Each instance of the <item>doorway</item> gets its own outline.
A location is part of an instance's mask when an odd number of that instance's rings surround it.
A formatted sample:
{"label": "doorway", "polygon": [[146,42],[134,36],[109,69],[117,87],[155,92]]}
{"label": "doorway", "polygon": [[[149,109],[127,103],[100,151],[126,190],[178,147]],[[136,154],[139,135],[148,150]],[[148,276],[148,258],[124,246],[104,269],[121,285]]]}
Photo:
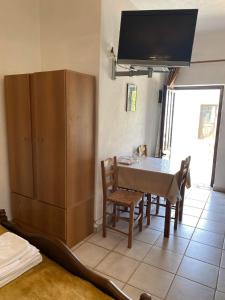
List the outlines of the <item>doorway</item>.
{"label": "doorway", "polygon": [[165,114],[164,118],[165,122],[164,126],[167,132],[166,136],[164,131],[164,139],[167,143],[164,147],[164,153],[167,157],[175,161],[179,162],[190,154],[191,156],[191,177],[193,185],[196,185],[200,187],[208,187],[213,186],[214,180],[216,156],[219,132],[219,128],[222,104],[223,90],[223,86],[195,86],[193,87],[176,87],[167,94],[165,109]]}

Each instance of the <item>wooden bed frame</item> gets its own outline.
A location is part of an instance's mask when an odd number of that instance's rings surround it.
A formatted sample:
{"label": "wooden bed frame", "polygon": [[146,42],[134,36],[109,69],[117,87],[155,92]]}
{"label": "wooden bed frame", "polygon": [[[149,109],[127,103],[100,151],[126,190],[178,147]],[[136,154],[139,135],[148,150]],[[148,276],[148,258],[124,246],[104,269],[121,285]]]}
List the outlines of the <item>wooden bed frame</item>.
{"label": "wooden bed frame", "polygon": [[[4,209],[0,209],[0,224],[8,230],[22,237],[28,241],[33,245],[38,248],[41,252],[49,258],[53,260],[71,273],[91,283],[100,290],[106,294],[117,300],[132,300],[127,296],[115,285],[109,280],[94,272],[83,265],[80,261],[71,251],[64,243],[59,240],[46,236],[38,235],[40,234],[27,233],[12,222],[8,220],[6,213]],[[151,296],[144,293],[140,296],[140,300],[151,300]]]}

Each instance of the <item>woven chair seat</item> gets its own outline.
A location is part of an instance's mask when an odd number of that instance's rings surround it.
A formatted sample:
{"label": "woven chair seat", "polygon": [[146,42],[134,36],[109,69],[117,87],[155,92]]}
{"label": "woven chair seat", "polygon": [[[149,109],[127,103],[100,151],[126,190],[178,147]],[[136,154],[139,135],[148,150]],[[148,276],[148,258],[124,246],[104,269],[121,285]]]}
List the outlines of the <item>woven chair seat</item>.
{"label": "woven chair seat", "polygon": [[110,194],[107,198],[107,200],[111,201],[115,203],[128,206],[132,204],[136,205],[142,198],[143,194],[139,192],[130,191],[124,190],[118,190]]}

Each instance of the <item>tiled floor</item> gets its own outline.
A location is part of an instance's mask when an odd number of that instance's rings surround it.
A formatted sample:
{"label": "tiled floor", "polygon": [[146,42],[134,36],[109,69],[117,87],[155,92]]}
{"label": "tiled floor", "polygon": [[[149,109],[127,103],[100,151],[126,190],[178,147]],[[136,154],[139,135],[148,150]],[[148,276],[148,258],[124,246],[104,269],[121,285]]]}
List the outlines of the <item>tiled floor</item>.
{"label": "tiled floor", "polygon": [[[164,238],[163,234],[164,224],[164,218],[151,217],[151,225],[148,227],[144,224],[143,232],[139,234],[138,229],[135,230],[132,250],[127,248],[127,240],[125,236],[109,231],[106,238],[102,238],[102,232],[94,234],[77,246],[73,251],[88,267],[110,279],[129,296],[134,300],[139,299],[141,292],[147,292],[152,295],[153,300],[165,299],[170,300],[225,300],[225,243],[224,239],[225,231],[225,194],[213,192],[205,189],[193,188],[186,193],[183,222],[177,227],[179,228],[175,232],[172,225],[169,239]],[[125,223],[120,223],[119,227],[125,227]]]}

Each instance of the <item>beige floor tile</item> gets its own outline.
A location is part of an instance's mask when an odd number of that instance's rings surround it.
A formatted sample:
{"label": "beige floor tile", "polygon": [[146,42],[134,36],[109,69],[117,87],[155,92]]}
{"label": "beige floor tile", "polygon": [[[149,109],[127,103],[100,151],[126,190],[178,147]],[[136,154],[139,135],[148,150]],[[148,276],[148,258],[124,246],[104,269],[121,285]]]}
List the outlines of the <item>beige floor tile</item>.
{"label": "beige floor tile", "polygon": [[191,207],[203,209],[205,205],[205,202],[200,201],[192,199],[186,198],[184,202],[185,207],[186,206],[190,206]]}
{"label": "beige floor tile", "polygon": [[151,216],[150,227],[150,228],[155,229],[161,231],[165,230],[164,229],[165,218],[164,220],[164,218],[155,216]]}
{"label": "beige floor tile", "polygon": [[203,212],[201,216],[202,219],[205,219],[217,222],[225,223],[225,214],[212,211],[207,210],[203,210]]}
{"label": "beige floor tile", "polygon": [[216,290],[215,299],[216,300],[225,300],[225,293],[224,293],[217,291]]}
{"label": "beige floor tile", "polygon": [[214,202],[209,202],[211,203],[207,203],[205,206],[205,210],[206,210],[217,213],[223,213],[224,215],[225,211],[225,205],[221,205]]}
{"label": "beige floor tile", "polygon": [[132,276],[128,282],[128,284],[129,284],[142,290],[144,290],[158,297],[163,298],[165,297],[168,291],[174,277],[174,275],[168,272],[159,269],[149,265],[142,263],[135,272]]}
{"label": "beige floor tile", "polygon": [[118,288],[122,290],[125,285],[125,283],[114,278],[98,271],[96,270],[94,270],[94,272],[102,276],[103,277],[107,278],[108,279],[114,283],[116,285],[117,285]]}
{"label": "beige floor tile", "polygon": [[136,240],[133,240],[132,247],[130,250],[127,246],[127,240],[122,240],[113,251],[118,252],[126,256],[128,256],[137,260],[142,260],[146,255],[149,251],[151,249],[152,245]]}
{"label": "beige floor tile", "polygon": [[99,232],[94,235],[90,238],[89,237],[88,242],[90,242],[102,247],[107,248],[105,249],[112,250],[121,240],[125,239],[125,237],[117,233],[115,233],[109,230],[107,230],[107,236],[104,238],[102,235],[102,231]]}
{"label": "beige floor tile", "polygon": [[184,238],[189,239],[191,239],[193,233],[195,229],[194,227],[189,226],[181,224],[178,224],[177,230],[174,230],[174,226],[171,226],[170,229],[170,234],[173,235]]}
{"label": "beige floor tile", "polygon": [[199,218],[197,217],[192,216],[188,215],[186,215],[184,214],[182,218],[182,224],[189,226],[195,227],[197,224],[199,220]]}
{"label": "beige floor tile", "polygon": [[79,248],[84,242],[84,240],[80,242],[71,248],[70,250],[73,252],[75,251],[75,249]]}
{"label": "beige floor tile", "polygon": [[193,217],[198,217],[198,218],[200,217],[202,213],[202,209],[197,208],[188,206],[184,206],[183,213],[186,215],[195,216]]}
{"label": "beige floor tile", "polygon": [[121,220],[119,220],[116,224],[116,228],[121,230],[125,232],[128,232],[128,222]]}
{"label": "beige floor tile", "polygon": [[145,257],[144,262],[153,266],[158,267],[164,270],[172,273],[176,273],[183,256],[179,254],[157,247],[155,247],[153,246],[147,256]]}
{"label": "beige floor tile", "polygon": [[216,198],[212,198],[210,197],[207,202],[207,203],[211,203],[214,204],[215,203],[217,205],[221,205],[225,206],[225,198],[219,198],[221,197]]}
{"label": "beige floor tile", "polygon": [[145,292],[141,290],[133,287],[129,285],[125,285],[124,290],[123,288],[123,292],[127,295],[133,300],[138,300],[140,299],[140,295]]}
{"label": "beige floor tile", "polygon": [[171,235],[170,234],[169,238],[164,238],[163,233],[155,245],[158,247],[175,252],[179,254],[184,254],[185,251],[188,245],[189,241],[189,240]]}
{"label": "beige floor tile", "polygon": [[192,188],[189,194],[188,193],[188,197],[196,200],[205,201],[209,198],[210,192],[210,190],[206,190],[198,188]]}
{"label": "beige floor tile", "polygon": [[218,233],[220,234],[224,234],[225,232],[225,225],[218,222],[208,220],[204,219],[201,218],[198,223],[197,228],[198,228],[212,232]]}
{"label": "beige floor tile", "polygon": [[218,291],[223,292],[225,293],[225,269],[222,269],[222,267],[219,271],[219,275],[218,279],[217,288]]}
{"label": "beige floor tile", "polygon": [[222,234],[215,233],[208,231],[200,229],[196,229],[192,237],[192,240],[205,244],[219,248],[221,248],[223,247],[223,243],[224,237]]}
{"label": "beige floor tile", "polygon": [[210,288],[205,286],[189,280],[181,277],[180,276],[176,276],[174,281],[171,287],[167,297],[166,300],[213,300],[214,296],[214,290]]}
{"label": "beige floor tile", "polygon": [[90,267],[94,268],[109,252],[109,251],[101,247],[99,247],[90,243],[86,242],[85,242],[78,248],[76,248],[73,252],[81,261],[81,262]]}
{"label": "beige floor tile", "polygon": [[215,192],[211,192],[213,193],[210,193],[208,200],[209,201],[215,201],[215,202],[219,201],[223,201],[224,204],[225,202],[225,193]]}
{"label": "beige floor tile", "polygon": [[115,278],[121,281],[126,282],[137,267],[139,263],[135,260],[114,252],[112,252],[97,266],[96,270]]}
{"label": "beige floor tile", "polygon": [[140,241],[151,244],[154,244],[161,234],[161,232],[159,231],[148,228],[144,228],[142,232],[138,232],[134,234],[133,238]]}
{"label": "beige floor tile", "polygon": [[[138,300],[140,299],[140,295],[145,292],[141,290],[127,284],[127,286],[126,284],[123,290],[125,294],[129,296],[132,300]],[[152,300],[159,300],[161,299],[152,295],[151,296]]]}
{"label": "beige floor tile", "polygon": [[222,254],[220,267],[222,268],[225,268],[225,252],[223,249]]}
{"label": "beige floor tile", "polygon": [[187,257],[184,257],[184,258],[178,270],[177,274],[188,279],[192,280],[204,285],[207,285],[208,287],[215,288],[216,286],[217,279],[219,268],[215,266]]}
{"label": "beige floor tile", "polygon": [[220,192],[211,191],[210,196],[209,194],[209,199],[225,199],[225,194]]}
{"label": "beige floor tile", "polygon": [[204,262],[218,266],[220,265],[220,262],[222,250],[219,249],[211,246],[192,241],[189,245],[188,247],[185,255],[193,258],[196,259],[200,260]]}

